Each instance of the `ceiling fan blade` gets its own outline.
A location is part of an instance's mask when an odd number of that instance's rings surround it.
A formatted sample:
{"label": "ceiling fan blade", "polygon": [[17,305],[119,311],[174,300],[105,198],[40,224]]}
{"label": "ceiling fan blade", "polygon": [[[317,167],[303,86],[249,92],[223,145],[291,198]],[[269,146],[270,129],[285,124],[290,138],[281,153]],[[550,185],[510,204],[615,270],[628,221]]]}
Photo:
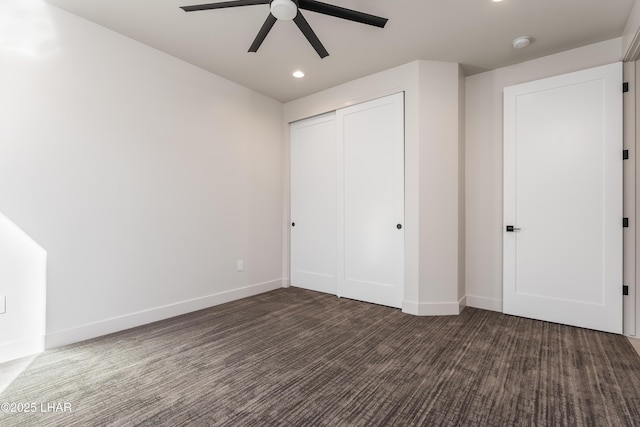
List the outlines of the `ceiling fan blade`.
{"label": "ceiling fan blade", "polygon": [[324,47],[306,20],[299,11],[293,20],[302,32],[321,58],[329,56],[329,54]]}
{"label": "ceiling fan blade", "polygon": [[270,13],[264,23],[258,34],[249,49],[249,52],[257,52],[257,51],[265,39],[271,29],[277,20],[277,18]]}
{"label": "ceiling fan blade", "polygon": [[313,0],[299,0],[299,8],[315,12],[340,18],[365,24],[375,26],[382,28],[386,25],[388,19],[365,13]]}
{"label": "ceiling fan blade", "polygon": [[185,6],[179,7],[186,12],[198,11],[205,10],[225,8],[242,6],[246,6],[264,4],[269,4],[271,0],[237,0],[233,1],[227,1],[216,3],[203,4],[190,6]]}

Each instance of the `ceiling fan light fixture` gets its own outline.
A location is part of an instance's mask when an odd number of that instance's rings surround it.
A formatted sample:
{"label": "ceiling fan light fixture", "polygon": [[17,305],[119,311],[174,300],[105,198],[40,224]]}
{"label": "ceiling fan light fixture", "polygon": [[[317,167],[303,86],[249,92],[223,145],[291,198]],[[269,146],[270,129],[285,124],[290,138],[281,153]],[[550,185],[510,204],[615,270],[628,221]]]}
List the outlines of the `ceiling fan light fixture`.
{"label": "ceiling fan light fixture", "polygon": [[298,10],[297,5],[291,0],[273,0],[270,6],[271,14],[279,20],[286,20],[284,21],[292,20],[296,17]]}

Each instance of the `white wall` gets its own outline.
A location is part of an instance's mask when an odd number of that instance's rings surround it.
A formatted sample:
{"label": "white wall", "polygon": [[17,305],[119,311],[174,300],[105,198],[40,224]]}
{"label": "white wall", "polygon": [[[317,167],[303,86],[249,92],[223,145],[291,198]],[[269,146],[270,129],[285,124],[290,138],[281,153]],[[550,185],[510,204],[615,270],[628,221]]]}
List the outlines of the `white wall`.
{"label": "white wall", "polygon": [[[6,312],[0,315],[0,362],[39,352],[44,349],[44,339],[46,323],[46,251],[5,216],[0,213],[0,291],[2,302],[7,301]],[[0,393],[3,388],[0,383]]]}
{"label": "white wall", "polygon": [[428,61],[420,61],[420,91],[419,192],[420,204],[419,223],[420,247],[419,251],[420,289],[420,311],[426,314],[454,314],[464,295],[459,293],[460,272],[459,266],[463,261],[459,257],[460,237],[465,233],[459,228],[460,208],[460,192],[464,194],[459,172],[461,143],[460,114],[460,104],[464,105],[459,95],[460,70],[458,64]]}
{"label": "white wall", "polygon": [[[459,64],[428,61],[417,61],[365,77],[285,104],[284,115],[285,138],[288,138],[288,123],[361,102],[403,91],[405,95],[405,288],[403,311],[417,315],[458,314],[460,307],[460,284],[458,248],[460,244],[458,231],[459,205],[458,192],[463,183],[459,180],[460,131],[459,126]],[[289,224],[289,199],[285,196],[284,223]],[[288,139],[283,161],[289,162]],[[283,275],[288,276],[289,264],[283,263]],[[283,231],[285,242],[289,241],[288,226]],[[289,259],[288,248],[285,244],[284,259]],[[289,186],[287,165],[285,188]]]}
{"label": "white wall", "polygon": [[462,306],[466,305],[466,277],[465,258],[466,236],[466,208],[465,204],[466,196],[465,176],[466,172],[465,157],[465,144],[466,140],[465,117],[466,93],[465,94],[466,78],[461,67],[459,67],[458,86],[458,116],[458,163],[458,170],[459,174],[458,179],[458,268],[458,299],[465,299],[460,301]]}
{"label": "white wall", "polygon": [[502,155],[503,139],[503,88],[507,86],[615,62],[620,61],[622,56],[622,44],[619,38],[468,77],[466,81],[466,187],[466,288],[468,305],[502,312],[502,227],[503,159]]}
{"label": "white wall", "polygon": [[640,2],[636,2],[629,16],[621,37],[623,61],[630,62],[637,60],[640,54]]}
{"label": "white wall", "polygon": [[[47,346],[54,346],[157,320],[281,286],[282,208],[282,104],[39,1],[8,0],[2,3],[0,36],[0,213],[46,252]],[[7,315],[0,314],[0,346],[9,342],[6,335],[31,314],[14,311],[25,302],[24,287],[34,286],[28,277],[5,272],[14,268],[6,258],[0,261],[0,294],[7,294]],[[7,235],[9,226],[0,228],[0,253],[17,253]],[[245,272],[236,272],[236,259],[245,259]]]}

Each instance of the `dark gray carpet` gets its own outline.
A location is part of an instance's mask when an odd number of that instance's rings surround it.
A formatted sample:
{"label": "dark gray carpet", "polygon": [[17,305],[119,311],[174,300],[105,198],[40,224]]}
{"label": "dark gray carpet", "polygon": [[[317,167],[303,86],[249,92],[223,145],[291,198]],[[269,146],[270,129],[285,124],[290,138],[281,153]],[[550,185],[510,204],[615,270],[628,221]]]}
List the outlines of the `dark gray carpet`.
{"label": "dark gray carpet", "polygon": [[[237,425],[462,425],[497,426],[527,425],[570,426],[640,425],[640,358],[624,337],[467,308],[457,317],[414,317],[389,308],[351,301],[291,287],[47,352],[38,356],[0,395],[0,402],[37,404],[36,413],[0,413],[0,425],[85,426],[110,425],[174,426]],[[50,403],[71,404],[71,413],[48,410]],[[0,365],[5,370],[18,362]]]}

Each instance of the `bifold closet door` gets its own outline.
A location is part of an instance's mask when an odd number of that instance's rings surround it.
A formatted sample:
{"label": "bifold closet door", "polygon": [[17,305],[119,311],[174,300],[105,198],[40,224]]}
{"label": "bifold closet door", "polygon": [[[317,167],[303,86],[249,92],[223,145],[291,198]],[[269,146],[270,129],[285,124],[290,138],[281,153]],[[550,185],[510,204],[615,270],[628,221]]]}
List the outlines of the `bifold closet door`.
{"label": "bifold closet door", "polygon": [[337,261],[336,257],[337,233],[337,169],[335,112],[304,120],[291,124],[291,226],[291,284],[294,286],[336,295],[336,275]]}
{"label": "bifold closet door", "polygon": [[404,288],[404,95],[400,93],[342,109],[336,112],[338,160],[338,260],[337,277],[339,296],[400,308],[402,303]]}

